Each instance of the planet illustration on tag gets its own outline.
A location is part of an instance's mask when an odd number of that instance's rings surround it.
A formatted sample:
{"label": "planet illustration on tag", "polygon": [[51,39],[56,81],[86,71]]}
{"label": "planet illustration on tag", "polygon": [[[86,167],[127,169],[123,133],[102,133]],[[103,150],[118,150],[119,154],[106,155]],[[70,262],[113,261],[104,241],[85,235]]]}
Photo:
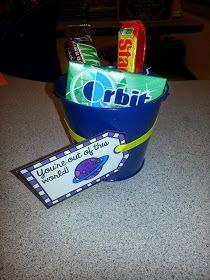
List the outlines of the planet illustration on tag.
{"label": "planet illustration on tag", "polygon": [[106,155],[99,158],[94,158],[96,157],[89,158],[79,163],[75,169],[75,176],[73,179],[73,183],[78,183],[83,181],[84,180],[88,180],[93,178],[98,175],[107,161],[109,157],[110,156]]}

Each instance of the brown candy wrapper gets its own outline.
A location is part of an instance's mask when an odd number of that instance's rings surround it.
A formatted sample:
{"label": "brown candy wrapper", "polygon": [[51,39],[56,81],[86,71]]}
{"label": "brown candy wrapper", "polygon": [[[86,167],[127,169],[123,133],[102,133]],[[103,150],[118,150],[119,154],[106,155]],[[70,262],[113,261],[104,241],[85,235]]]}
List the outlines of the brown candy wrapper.
{"label": "brown candy wrapper", "polygon": [[66,39],[65,44],[65,48],[67,56],[70,61],[75,61],[89,64],[97,66],[101,65],[100,64],[100,62],[94,42],[90,35],[90,27],[92,27],[88,24],[82,24],[78,25],[68,25],[66,29],[65,36]]}

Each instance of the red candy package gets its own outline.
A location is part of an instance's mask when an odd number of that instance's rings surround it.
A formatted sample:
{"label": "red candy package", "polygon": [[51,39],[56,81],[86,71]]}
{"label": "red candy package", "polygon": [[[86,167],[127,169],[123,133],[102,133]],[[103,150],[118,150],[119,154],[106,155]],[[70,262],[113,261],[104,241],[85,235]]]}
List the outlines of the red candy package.
{"label": "red candy package", "polygon": [[145,55],[146,45],[146,32],[145,27],[140,20],[129,20],[127,21],[120,21],[121,27],[118,33],[118,54],[117,69],[130,72],[142,73],[143,69]]}

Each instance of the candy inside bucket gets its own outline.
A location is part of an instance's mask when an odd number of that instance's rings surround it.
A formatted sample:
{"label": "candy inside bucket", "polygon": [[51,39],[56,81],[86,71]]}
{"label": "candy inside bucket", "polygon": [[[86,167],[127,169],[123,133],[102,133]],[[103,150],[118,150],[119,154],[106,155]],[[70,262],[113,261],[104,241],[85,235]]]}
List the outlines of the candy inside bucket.
{"label": "candy inside bucket", "polygon": [[[67,80],[66,75],[62,75],[55,83],[55,94],[60,100],[63,106],[66,122],[67,120],[68,125],[75,134],[87,139],[95,136],[106,131],[113,131],[120,132],[125,134],[127,143],[133,142],[148,133],[153,127],[158,115],[159,109],[162,102],[168,95],[168,88],[166,87],[161,96],[153,101],[137,106],[122,108],[106,108],[86,106],[65,99],[66,85]],[[142,168],[144,161],[146,150],[148,144],[149,138],[146,137],[144,142],[129,150],[129,157],[123,167],[115,174],[109,177],[107,180],[112,181],[124,180],[134,175]]]}

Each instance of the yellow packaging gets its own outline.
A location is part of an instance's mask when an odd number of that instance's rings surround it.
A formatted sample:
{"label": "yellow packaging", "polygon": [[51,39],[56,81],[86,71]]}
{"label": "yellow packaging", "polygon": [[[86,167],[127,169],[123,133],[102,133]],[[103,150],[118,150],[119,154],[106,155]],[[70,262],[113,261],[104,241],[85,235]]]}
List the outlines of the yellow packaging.
{"label": "yellow packaging", "polygon": [[125,28],[120,30],[118,33],[118,55],[117,68],[120,70],[130,72],[135,72],[136,50],[137,52],[137,38],[134,34],[133,32],[133,28]]}

